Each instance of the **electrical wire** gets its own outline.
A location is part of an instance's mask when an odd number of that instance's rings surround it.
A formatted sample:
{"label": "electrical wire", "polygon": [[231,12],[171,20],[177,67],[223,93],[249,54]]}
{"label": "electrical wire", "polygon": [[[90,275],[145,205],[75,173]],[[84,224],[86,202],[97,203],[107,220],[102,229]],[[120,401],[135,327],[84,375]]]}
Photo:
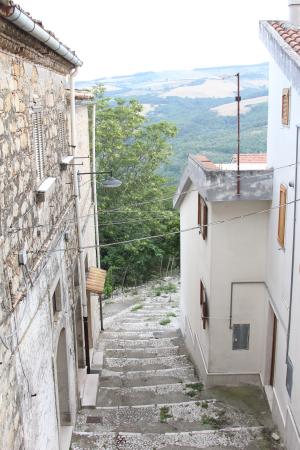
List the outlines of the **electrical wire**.
{"label": "electrical wire", "polygon": [[[285,207],[294,203],[300,201],[300,198],[292,201],[276,206],[258,211],[253,212],[242,215],[236,216],[229,218],[221,219],[217,221],[208,223],[208,224],[201,226],[207,228],[218,225],[232,222],[238,220],[243,220],[249,217],[262,214],[278,209]],[[162,234],[131,239],[130,240],[118,241],[110,243],[104,244],[100,244],[98,248],[104,248],[124,244],[140,241],[156,239],[191,231],[202,228],[198,224],[197,226],[185,229]],[[66,250],[56,249],[55,250],[35,251],[29,251],[28,253],[34,254],[41,253],[53,253]],[[90,249],[98,247],[97,245],[92,245],[88,246],[83,246],[79,249],[74,247],[75,248],[68,248],[68,250],[81,251],[84,249]]]}
{"label": "electrical wire", "polygon": [[[97,212],[101,214],[115,213],[119,213],[126,214],[138,212],[144,213],[148,211],[138,210],[127,211],[122,207],[108,210],[104,210],[98,209]],[[176,194],[168,197],[164,197],[160,199],[155,199],[147,201],[134,203],[129,204],[128,206],[140,206],[157,202],[167,201],[173,199]],[[14,229],[9,229],[8,234],[31,229],[47,227],[48,226],[52,226],[52,223],[47,223],[45,224],[40,224],[27,227],[22,227]],[[265,173],[261,173],[263,174],[240,175],[240,179],[248,179],[252,177],[256,179],[260,177],[265,177],[269,175]],[[202,187],[207,187],[204,185],[196,189],[188,190],[181,193],[178,197],[198,191]],[[273,169],[273,171],[291,167],[297,165],[294,163],[282,166]],[[218,182],[209,186],[209,188],[219,187],[221,186]],[[93,213],[85,215],[79,217],[79,219],[84,218],[95,215]],[[66,219],[66,222],[76,222],[76,219]],[[131,221],[125,221],[122,223],[131,223]],[[146,221],[149,219],[142,219],[141,222]],[[121,224],[121,222],[117,222],[114,224]],[[106,225],[111,225],[108,221]],[[100,223],[101,227],[105,225]],[[171,210],[167,210],[171,212]],[[148,212],[151,213],[151,211]]]}

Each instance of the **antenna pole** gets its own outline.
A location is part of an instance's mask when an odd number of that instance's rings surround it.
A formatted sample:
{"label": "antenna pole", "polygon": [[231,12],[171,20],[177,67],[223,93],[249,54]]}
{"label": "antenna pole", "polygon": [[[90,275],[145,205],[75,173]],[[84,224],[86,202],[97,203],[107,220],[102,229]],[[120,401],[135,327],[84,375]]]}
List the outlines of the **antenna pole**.
{"label": "antenna pole", "polygon": [[236,73],[237,81],[237,95],[236,99],[237,103],[237,194],[239,197],[240,193],[240,104],[241,100],[240,91],[240,73]]}

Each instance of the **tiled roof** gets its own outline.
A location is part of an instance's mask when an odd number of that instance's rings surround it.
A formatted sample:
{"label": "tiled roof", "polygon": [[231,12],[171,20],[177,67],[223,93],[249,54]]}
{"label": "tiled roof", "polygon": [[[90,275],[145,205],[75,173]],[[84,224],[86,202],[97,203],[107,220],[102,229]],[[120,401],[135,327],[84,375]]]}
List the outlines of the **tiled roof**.
{"label": "tiled roof", "polygon": [[299,55],[300,55],[300,29],[297,27],[288,22],[284,21],[269,21],[268,23],[272,26],[285,42]]}
{"label": "tiled roof", "polygon": [[195,161],[195,162],[201,166],[206,169],[215,170],[219,170],[218,166],[216,165],[205,156],[200,154],[198,155],[189,155],[189,157]]}
{"label": "tiled roof", "polygon": [[[242,153],[244,154],[240,154],[240,163],[243,164],[247,164],[251,163],[256,164],[262,163],[260,164],[266,164],[267,162],[267,154],[265,153]],[[231,161],[232,163],[236,163],[237,161],[237,154],[234,154]]]}

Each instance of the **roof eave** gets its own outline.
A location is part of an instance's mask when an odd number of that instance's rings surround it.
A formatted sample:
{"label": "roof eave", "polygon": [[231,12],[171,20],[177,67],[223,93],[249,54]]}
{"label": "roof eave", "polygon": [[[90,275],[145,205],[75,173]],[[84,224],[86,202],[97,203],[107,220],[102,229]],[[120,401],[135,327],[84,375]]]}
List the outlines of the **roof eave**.
{"label": "roof eave", "polygon": [[281,69],[284,74],[289,80],[292,84],[298,93],[300,94],[300,56],[292,49],[269,23],[268,21],[260,21],[260,37],[263,42],[275,61]]}

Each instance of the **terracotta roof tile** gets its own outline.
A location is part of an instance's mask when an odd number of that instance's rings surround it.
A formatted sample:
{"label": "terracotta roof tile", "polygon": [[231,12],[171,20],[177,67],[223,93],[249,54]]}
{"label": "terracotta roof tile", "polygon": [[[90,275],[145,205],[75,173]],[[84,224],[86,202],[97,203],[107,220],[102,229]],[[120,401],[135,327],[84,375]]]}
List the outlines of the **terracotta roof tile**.
{"label": "terracotta roof tile", "polygon": [[190,156],[195,162],[201,166],[206,169],[215,170],[219,170],[218,166],[216,165],[211,161],[204,155],[200,155],[200,154],[198,155],[190,155]]}
{"label": "terracotta roof tile", "polygon": [[300,28],[296,27],[288,22],[278,21],[269,21],[269,23],[273,28],[281,37],[294,51],[296,53],[300,56]]}
{"label": "terracotta roof tile", "polygon": [[[266,164],[267,162],[267,154],[265,153],[242,153],[244,154],[240,154],[240,162],[241,164],[252,163],[257,164],[261,163],[262,164]],[[237,154],[234,154],[232,158],[232,163],[236,163],[237,161]]]}

